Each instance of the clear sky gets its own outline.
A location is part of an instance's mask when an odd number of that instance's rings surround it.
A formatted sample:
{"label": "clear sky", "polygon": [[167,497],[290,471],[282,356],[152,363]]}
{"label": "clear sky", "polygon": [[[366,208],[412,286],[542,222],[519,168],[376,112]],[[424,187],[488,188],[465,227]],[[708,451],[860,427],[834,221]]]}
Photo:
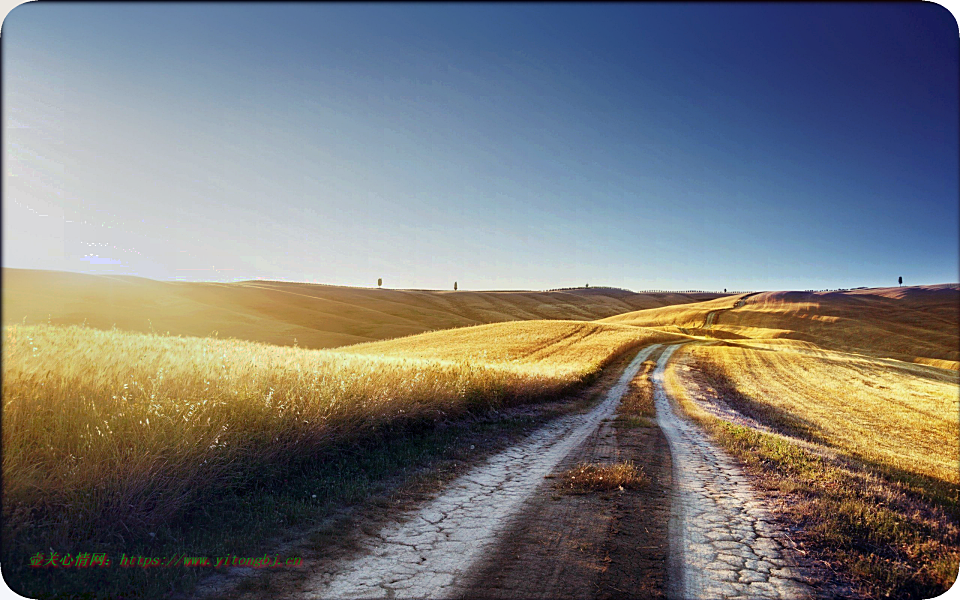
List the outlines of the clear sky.
{"label": "clear sky", "polygon": [[15,267],[132,274],[159,279],[212,280],[281,279],[352,285],[450,289],[525,289],[607,285],[637,289],[799,289],[871,286],[956,282],[960,268],[958,156],[958,27],[951,13],[933,4],[606,5],[546,4],[111,4],[31,3],[16,8],[3,23],[3,265]]}

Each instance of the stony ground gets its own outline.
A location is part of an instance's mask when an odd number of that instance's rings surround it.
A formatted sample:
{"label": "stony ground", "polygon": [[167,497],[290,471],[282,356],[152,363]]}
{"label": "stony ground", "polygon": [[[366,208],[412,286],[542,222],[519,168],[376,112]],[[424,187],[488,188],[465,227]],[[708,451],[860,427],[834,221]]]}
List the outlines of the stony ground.
{"label": "stony ground", "polygon": [[677,346],[670,346],[665,349],[652,376],[658,422],[669,443],[674,465],[673,508],[671,518],[671,596],[681,598],[804,598],[812,596],[812,591],[803,584],[786,555],[790,544],[776,526],[773,519],[754,494],[747,478],[729,456],[713,444],[696,424],[679,414],[663,388],[663,374],[668,360]]}

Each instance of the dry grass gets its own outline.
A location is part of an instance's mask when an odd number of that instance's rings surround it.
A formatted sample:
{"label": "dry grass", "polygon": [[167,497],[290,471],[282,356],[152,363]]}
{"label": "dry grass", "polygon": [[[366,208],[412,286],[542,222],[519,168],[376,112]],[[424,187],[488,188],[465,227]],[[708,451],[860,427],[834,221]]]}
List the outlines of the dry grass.
{"label": "dry grass", "polygon": [[433,361],[456,359],[478,365],[515,369],[527,374],[547,373],[579,376],[586,372],[596,372],[613,357],[652,339],[679,340],[682,336],[645,328],[573,321],[525,321],[446,330],[399,339],[351,346],[339,349],[344,354],[367,356],[402,356],[407,358]]}
{"label": "dry grass", "polygon": [[653,426],[656,413],[655,409],[652,384],[650,376],[656,367],[656,360],[647,360],[642,363],[637,376],[631,381],[617,408],[618,420],[626,425],[638,427],[645,426]]}
{"label": "dry grass", "polygon": [[647,482],[641,468],[636,467],[632,461],[624,461],[611,464],[598,464],[580,463],[575,467],[558,475],[556,485],[560,490],[573,493],[584,493],[592,491],[604,491],[630,489],[637,489],[644,486]]}
{"label": "dry grass", "polygon": [[[664,381],[683,407],[750,470],[761,487],[781,495],[780,511],[810,553],[828,563],[868,597],[925,598],[935,596],[953,585],[960,557],[957,486],[960,481],[960,435],[957,362],[960,357],[960,286],[950,285],[821,293],[767,292],[747,297],[743,306],[716,310],[710,330],[688,332],[740,339],[707,345],[689,345],[678,353]],[[648,324],[694,325],[704,309],[721,305],[717,302],[643,311],[607,321]],[[718,395],[732,408],[768,429],[762,430],[718,418],[687,397],[684,389],[693,379],[702,383],[709,394]]]}
{"label": "dry grass", "polygon": [[648,308],[604,318],[600,322],[615,324],[645,327],[665,327],[702,328],[706,322],[708,314],[713,311],[731,309],[744,295],[736,295],[717,298],[690,304],[678,304],[673,306]]}
{"label": "dry grass", "polygon": [[958,387],[960,381],[957,372],[900,362],[853,355],[832,351],[752,343],[720,346],[694,346],[689,349],[700,369],[720,380],[730,380],[738,393],[735,408],[782,431],[813,441],[828,441],[830,447],[858,460],[906,473],[930,477],[954,485],[959,483],[960,435]]}
{"label": "dry grass", "polygon": [[[457,339],[422,356],[405,355],[400,347],[392,354],[335,353],[212,339],[178,338],[71,327],[34,326],[6,327],[3,349],[3,451],[4,512],[9,521],[35,525],[40,521],[71,535],[87,535],[102,527],[145,528],[174,517],[181,509],[216,491],[235,488],[331,445],[345,444],[385,427],[455,418],[467,412],[550,398],[592,376],[617,353],[671,337],[648,331],[592,325],[586,337],[597,341],[580,346],[566,344],[584,324],[553,322],[536,324],[501,325],[499,339],[509,351],[483,360],[473,360],[478,348]],[[435,334],[424,343],[444,341]]]}
{"label": "dry grass", "polygon": [[320,349],[413,335],[434,330],[522,320],[592,320],[638,309],[694,302],[717,297],[713,294],[641,294],[615,289],[595,289],[548,292],[504,292],[440,291],[357,288],[301,283],[254,281],[230,283],[164,282],[129,276],[110,276],[3,268],[3,325],[28,324],[85,325],[104,330],[117,329],[142,333],[160,332],[201,337],[215,336],[281,345]]}
{"label": "dry grass", "polygon": [[[843,292],[766,292],[746,297],[742,307],[732,308],[742,296],[721,298],[699,303],[641,310],[606,318],[603,322],[653,327],[713,337],[773,340],[792,340],[813,343],[822,348],[921,363],[956,370],[960,364],[960,285],[949,285],[874,289]],[[703,329],[710,311],[717,311],[711,328]]]}
{"label": "dry grass", "polygon": [[[331,448],[355,448],[354,441],[380,440],[380,433],[423,427],[488,409],[551,398],[595,376],[604,365],[640,345],[689,339],[681,333],[738,339],[677,353],[735,407],[788,438],[718,421],[684,397],[679,371],[668,368],[666,382],[688,411],[768,485],[795,498],[788,512],[830,559],[874,593],[917,594],[942,588],[955,574],[957,562],[958,408],[958,289],[952,286],[822,294],[768,293],[749,297],[743,307],[733,307],[738,297],[632,312],[596,323],[584,320],[663,303],[696,299],[668,295],[644,296],[610,292],[489,293],[377,290],[281,283],[189,284],[4,270],[4,323],[51,321],[55,326],[6,326],[3,350],[3,470],[5,533],[48,531],[51,548],[61,539],[82,540],[117,533],[143,532],[224,491],[245,490]],[[563,476],[569,490],[614,489],[642,483],[643,473],[631,464],[582,465]],[[619,416],[647,425],[654,414],[649,375],[651,362],[632,383]],[[175,337],[107,330],[114,322],[121,329],[239,337],[264,342]],[[289,347],[296,337],[302,347],[354,344],[332,352]],[[85,320],[93,327],[56,326]]]}

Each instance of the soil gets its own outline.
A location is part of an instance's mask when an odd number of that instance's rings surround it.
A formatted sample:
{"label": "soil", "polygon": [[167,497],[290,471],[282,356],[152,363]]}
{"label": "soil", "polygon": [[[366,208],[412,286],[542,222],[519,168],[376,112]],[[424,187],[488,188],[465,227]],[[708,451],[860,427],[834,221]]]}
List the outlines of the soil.
{"label": "soil", "polygon": [[629,460],[642,467],[647,483],[642,489],[574,494],[556,489],[553,479],[547,479],[541,489],[502,535],[502,542],[480,564],[466,586],[465,598],[664,598],[666,593],[666,562],[669,546],[667,531],[669,520],[672,468],[667,440],[657,426],[631,426],[620,420],[607,420],[557,467],[561,472],[582,462],[605,464]]}

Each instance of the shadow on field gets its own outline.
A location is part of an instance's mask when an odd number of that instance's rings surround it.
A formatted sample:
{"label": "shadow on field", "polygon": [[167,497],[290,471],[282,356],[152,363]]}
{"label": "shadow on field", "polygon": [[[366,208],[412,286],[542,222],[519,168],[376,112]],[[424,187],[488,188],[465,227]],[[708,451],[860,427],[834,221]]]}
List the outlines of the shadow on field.
{"label": "shadow on field", "polygon": [[835,444],[820,433],[817,425],[809,420],[780,408],[755,400],[739,391],[736,386],[724,373],[709,362],[698,360],[693,368],[700,371],[704,383],[713,389],[715,393],[733,409],[767,427],[784,435],[819,444],[829,448],[838,448]]}
{"label": "shadow on field", "polygon": [[[118,522],[112,533],[92,533],[80,542],[49,534],[54,523],[31,527],[14,527],[18,520],[4,518],[3,545],[3,576],[10,587],[25,597],[150,598],[185,597],[200,579],[218,570],[199,568],[121,568],[120,556],[261,556],[284,544],[277,532],[297,537],[314,524],[370,499],[375,500],[400,488],[428,488],[489,453],[504,448],[557,414],[549,411],[530,407],[486,412],[443,423],[407,423],[385,428],[347,444],[325,448],[291,463],[285,469],[251,474],[250,480],[219,494],[193,503],[174,520],[147,530],[128,522]],[[53,550],[62,557],[87,552],[105,553],[112,563],[109,567],[81,569],[30,568],[30,559],[38,550],[49,555]],[[289,555],[307,558],[301,548]]]}

